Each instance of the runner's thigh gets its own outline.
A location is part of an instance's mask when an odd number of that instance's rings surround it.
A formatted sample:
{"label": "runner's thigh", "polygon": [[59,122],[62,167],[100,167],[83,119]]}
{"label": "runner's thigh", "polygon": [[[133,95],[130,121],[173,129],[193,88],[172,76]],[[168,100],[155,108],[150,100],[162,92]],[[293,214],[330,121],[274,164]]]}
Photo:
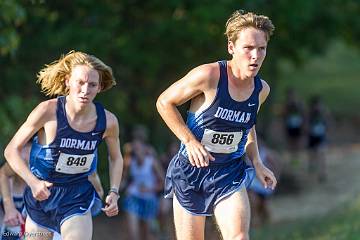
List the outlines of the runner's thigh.
{"label": "runner's thigh", "polygon": [[216,220],[222,235],[224,239],[230,239],[241,236],[242,237],[248,238],[248,234],[250,222],[250,206],[247,194],[246,188],[242,187],[240,190],[234,193],[228,197],[220,201],[215,207],[214,212]]}
{"label": "runner's thigh", "polygon": [[186,211],[179,203],[177,199],[174,194],[173,204],[174,212],[174,218],[176,234],[177,240],[203,240],[204,238],[205,216],[199,216],[193,215]]}
{"label": "runner's thigh", "polygon": [[93,230],[91,213],[89,212],[84,215],[78,215],[71,217],[64,222],[61,226],[61,236],[63,240],[75,240],[79,239],[84,240],[91,240]]}

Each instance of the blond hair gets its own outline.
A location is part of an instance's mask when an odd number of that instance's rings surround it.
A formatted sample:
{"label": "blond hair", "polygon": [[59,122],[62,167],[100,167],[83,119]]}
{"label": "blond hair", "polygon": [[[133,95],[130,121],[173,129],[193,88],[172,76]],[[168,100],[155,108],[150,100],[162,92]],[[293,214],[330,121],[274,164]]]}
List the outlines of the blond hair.
{"label": "blond hair", "polygon": [[69,77],[74,67],[80,65],[85,65],[97,71],[99,75],[99,79],[101,91],[104,91],[109,89],[116,84],[111,68],[105,64],[99,59],[92,55],[87,54],[82,52],[75,51],[71,51],[67,54],[62,56],[57,60],[44,67],[37,75],[37,83],[41,84],[41,89],[47,96],[66,95],[68,94],[69,90],[65,83],[66,78]]}
{"label": "blond hair", "polygon": [[238,35],[239,32],[247,28],[252,27],[259,30],[263,31],[266,35],[266,40],[269,41],[271,35],[272,35],[275,28],[271,21],[267,16],[261,15],[257,15],[251,12],[245,13],[241,10],[236,10],[230,17],[227,21],[225,26],[226,30],[224,34],[227,36],[228,40],[234,43],[237,39]]}

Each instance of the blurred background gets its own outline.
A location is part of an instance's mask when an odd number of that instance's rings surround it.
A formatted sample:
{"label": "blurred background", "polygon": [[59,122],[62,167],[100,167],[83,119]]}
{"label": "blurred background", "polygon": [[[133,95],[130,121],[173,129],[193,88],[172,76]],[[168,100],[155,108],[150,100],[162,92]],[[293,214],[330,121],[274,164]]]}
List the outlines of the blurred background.
{"label": "blurred background", "polygon": [[[224,35],[226,21],[233,11],[241,9],[269,16],[277,29],[268,46],[268,52],[259,75],[270,84],[271,94],[260,112],[257,127],[261,140],[263,159],[277,174],[280,184],[275,192],[264,192],[255,187],[249,191],[252,209],[251,239],[360,239],[360,142],[359,137],[360,111],[359,77],[360,61],[360,0],[260,0],[244,1],[222,0],[215,1],[161,0],[107,0],[101,1],[89,0],[57,1],[35,0],[0,0],[0,148],[1,152],[31,110],[41,101],[46,99],[36,82],[36,73],[47,64],[73,49],[96,55],[113,69],[117,84],[113,89],[98,95],[97,100],[119,117],[121,145],[125,158],[126,168],[122,189],[122,196],[127,196],[129,187],[132,183],[131,168],[133,159],[150,156],[161,165],[163,172],[179,144],[159,116],[155,108],[155,102],[160,93],[194,67],[201,64],[231,58],[227,53],[227,41]],[[161,200],[161,174],[153,173],[160,184],[154,193],[158,198],[158,212],[156,217],[142,221],[129,217],[125,209],[117,217],[109,218],[101,215],[94,218],[94,239],[136,239],[131,234],[132,225],[140,223],[138,231],[147,232],[148,239],[174,239],[171,211],[171,203]],[[97,170],[106,193],[108,187],[108,165],[104,145]],[[220,239],[213,220],[209,217],[206,229],[206,239]],[[180,108],[185,117],[187,104]],[[1,153],[0,162],[5,161]],[[121,197],[120,204],[126,206]]]}

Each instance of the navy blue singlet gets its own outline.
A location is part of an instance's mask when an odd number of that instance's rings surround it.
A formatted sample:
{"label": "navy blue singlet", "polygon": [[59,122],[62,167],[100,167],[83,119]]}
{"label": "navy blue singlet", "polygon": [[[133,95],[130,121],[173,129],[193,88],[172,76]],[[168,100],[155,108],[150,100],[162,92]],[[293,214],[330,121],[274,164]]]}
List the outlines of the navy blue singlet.
{"label": "navy blue singlet", "polygon": [[231,98],[228,88],[227,61],[219,61],[220,73],[220,77],[215,98],[211,105],[203,111],[193,113],[188,111],[187,125],[194,135],[215,158],[215,161],[210,161],[209,167],[203,167],[199,168],[192,166],[189,162],[185,146],[182,142],[179,152],[174,157],[170,163],[167,172],[165,182],[165,197],[168,198],[172,197],[174,193],[181,206],[190,213],[196,215],[212,215],[214,208],[218,202],[242,188],[250,184],[254,176],[254,169],[246,164],[243,160],[247,138],[251,128],[255,125],[257,112],[259,105],[259,95],[262,89],[262,84],[261,80],[257,75],[254,79],[254,89],[249,98],[244,101],[239,102]]}
{"label": "navy blue singlet", "polygon": [[89,132],[79,132],[70,127],[68,122],[65,109],[66,99],[64,96],[58,97],[56,116],[57,116],[57,128],[55,140],[51,143],[47,145],[40,145],[37,137],[34,138],[30,155],[30,169],[34,175],[43,180],[46,180],[53,183],[69,183],[87,179],[87,176],[96,170],[97,160],[97,147],[102,141],[103,134],[106,128],[106,118],[104,109],[101,104],[95,102],[97,114],[97,120],[95,128]]}
{"label": "navy blue singlet", "polygon": [[[256,121],[257,112],[259,105],[259,94],[262,89],[261,80],[257,75],[254,80],[254,89],[250,97],[246,101],[238,102],[231,98],[228,88],[227,61],[220,61],[220,77],[218,85],[216,97],[210,106],[202,112],[198,113],[188,112],[187,125],[192,132],[196,137],[215,158],[215,163],[225,163],[240,157],[244,154],[244,149],[250,129],[255,125]],[[187,152],[184,144],[181,144],[179,154],[187,159]]]}

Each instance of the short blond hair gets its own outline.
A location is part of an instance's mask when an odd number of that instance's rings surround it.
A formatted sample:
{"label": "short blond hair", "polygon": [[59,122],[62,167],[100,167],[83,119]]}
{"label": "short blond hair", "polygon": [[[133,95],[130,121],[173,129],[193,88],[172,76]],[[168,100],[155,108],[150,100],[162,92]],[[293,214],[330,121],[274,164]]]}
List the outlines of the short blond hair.
{"label": "short blond hair", "polygon": [[225,26],[226,30],[224,34],[227,36],[228,40],[234,43],[237,39],[239,32],[247,28],[252,27],[259,30],[263,31],[266,35],[266,40],[269,41],[272,34],[275,29],[274,25],[273,25],[271,20],[267,16],[261,15],[257,15],[251,12],[245,13],[241,10],[236,10],[230,17],[227,21]]}
{"label": "short blond hair", "polygon": [[109,89],[116,84],[116,82],[113,76],[112,69],[101,61],[101,60],[92,55],[77,51],[71,51],[67,54],[62,56],[57,60],[45,66],[37,75],[37,83],[41,84],[41,89],[47,96],[68,95],[69,90],[65,83],[66,78],[69,77],[74,67],[80,65],[85,65],[97,71],[99,75],[99,79],[101,91],[104,91]]}

